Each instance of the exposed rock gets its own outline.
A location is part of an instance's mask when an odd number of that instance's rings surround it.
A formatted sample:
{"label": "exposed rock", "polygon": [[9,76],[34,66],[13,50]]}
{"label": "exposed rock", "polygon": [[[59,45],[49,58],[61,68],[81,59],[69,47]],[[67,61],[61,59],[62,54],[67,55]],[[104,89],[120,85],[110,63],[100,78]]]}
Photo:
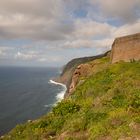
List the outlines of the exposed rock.
{"label": "exposed rock", "polygon": [[69,89],[69,93],[73,92],[73,91],[75,88],[79,80],[80,76],[88,76],[86,75],[90,74],[91,68],[92,66],[89,64],[82,64],[78,66],[74,72],[72,77],[72,81]]}
{"label": "exposed rock", "polygon": [[67,87],[67,93],[65,95],[66,98],[69,92],[69,89],[70,91],[73,87],[71,83],[72,83],[73,72],[74,73],[76,74],[74,75],[79,75],[80,73],[75,72],[75,69],[81,69],[81,65],[79,64],[84,64],[91,61],[101,58],[105,56],[107,56],[110,51],[109,51],[105,53],[100,55],[88,57],[77,58],[72,60],[66,64],[61,75],[60,76],[60,77],[54,79],[55,81],[65,84]]}
{"label": "exposed rock", "polygon": [[115,39],[115,40],[112,46],[111,57],[111,62],[114,63],[118,62],[122,60],[126,62],[129,62],[135,60],[140,60],[140,33],[137,33],[137,34],[126,36]]}
{"label": "exposed rock", "polygon": [[29,120],[26,122],[30,123],[33,121],[31,120]]}
{"label": "exposed rock", "polygon": [[[105,68],[108,64],[106,66],[106,63],[102,64],[99,59],[95,59],[87,63],[83,64],[81,64],[78,66],[77,67],[73,73],[71,77],[72,77],[70,87],[69,85],[69,89],[68,92],[67,97],[72,94],[75,89],[76,89],[77,85],[81,85],[84,81],[85,80],[81,78],[83,78],[88,77],[94,73],[101,71],[104,66]],[[110,55],[110,52],[107,52],[106,54],[106,58],[107,56],[109,59]]]}

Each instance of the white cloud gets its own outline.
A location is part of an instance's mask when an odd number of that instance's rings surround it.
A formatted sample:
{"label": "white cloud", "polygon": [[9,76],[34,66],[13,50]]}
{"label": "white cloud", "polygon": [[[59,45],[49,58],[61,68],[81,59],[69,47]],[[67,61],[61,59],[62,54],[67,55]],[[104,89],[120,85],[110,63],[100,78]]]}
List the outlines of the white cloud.
{"label": "white cloud", "polygon": [[112,28],[114,27],[106,23],[102,23],[94,21],[90,19],[84,19],[84,20],[82,20],[80,19],[76,20],[75,24],[76,28],[74,34],[77,37],[86,39],[84,38],[91,38],[93,39],[95,37],[104,37],[109,36],[114,28]]}
{"label": "white cloud", "polygon": [[65,42],[63,45],[63,47],[68,48],[80,48],[78,49],[83,48],[109,48],[107,49],[111,48],[112,43],[114,39],[115,38],[104,38],[106,39],[96,40],[92,40],[88,39],[82,40],[84,39],[74,40],[70,42],[70,41]]}
{"label": "white cloud", "polygon": [[32,52],[26,53],[17,52],[15,55],[16,60],[17,59],[26,60],[31,60],[36,58],[37,57],[36,53]]}
{"label": "white cloud", "polygon": [[44,62],[48,60],[45,58],[39,58],[38,61],[40,62]]}
{"label": "white cloud", "polygon": [[8,47],[9,46],[0,46],[0,57],[6,57],[7,55],[7,53],[8,55],[10,51],[11,53],[13,49]]}
{"label": "white cloud", "polygon": [[6,54],[1,50],[0,51],[0,57],[1,57]]}
{"label": "white cloud", "polygon": [[140,32],[140,18],[137,22],[130,24],[126,24],[118,28],[117,27],[113,34],[114,37],[118,37],[127,35],[131,34],[138,33]]}

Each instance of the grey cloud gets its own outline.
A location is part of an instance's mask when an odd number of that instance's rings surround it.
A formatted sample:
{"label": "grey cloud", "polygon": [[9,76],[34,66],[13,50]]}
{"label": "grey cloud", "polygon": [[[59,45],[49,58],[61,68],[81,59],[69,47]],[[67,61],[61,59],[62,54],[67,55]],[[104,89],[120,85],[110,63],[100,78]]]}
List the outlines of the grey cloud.
{"label": "grey cloud", "polygon": [[[7,63],[18,64],[41,65],[43,66],[48,64],[52,66],[51,62],[53,62],[53,65],[65,63],[72,58],[77,57],[88,55],[94,55],[103,51],[109,49],[115,37],[129,34],[133,33],[140,32],[140,19],[138,15],[139,11],[139,0],[126,0],[122,1],[118,0],[77,0],[1,0],[0,5],[0,40],[8,41],[6,40],[12,40],[11,46],[7,42],[8,46],[2,46],[3,43],[0,44],[0,64]],[[75,10],[79,10],[84,9],[91,13],[90,9],[93,9],[91,16],[88,12],[88,17],[79,17],[73,16]],[[125,21],[124,26],[116,27],[112,24],[106,22],[112,18],[117,18],[119,22],[121,18],[121,20]],[[11,39],[17,40],[28,39],[29,42],[15,44],[17,43]],[[89,6],[90,2],[94,4]],[[99,9],[99,13],[95,11]],[[135,5],[137,7],[135,10]],[[93,19],[92,15],[95,17]],[[100,18],[102,20],[97,20]],[[97,6],[96,8],[93,6]]]}
{"label": "grey cloud", "polygon": [[73,32],[74,26],[73,28],[73,24],[68,24],[66,25],[60,22],[56,21],[58,23],[53,23],[45,24],[45,20],[44,23],[42,20],[42,23],[36,24],[32,23],[20,24],[15,24],[1,26],[1,23],[0,26],[0,37],[3,38],[11,39],[18,38],[28,39],[43,40],[54,40],[52,41],[59,40],[63,39],[62,40]]}
{"label": "grey cloud", "polygon": [[100,0],[90,0],[94,5],[98,5],[99,9],[100,7],[100,12],[101,12],[103,16],[105,16],[109,18],[116,18],[121,20],[126,23],[127,23],[130,22],[128,23],[134,22],[140,18],[140,15],[137,13],[140,13],[140,1],[138,0],[104,0],[106,1]]}
{"label": "grey cloud", "polygon": [[66,18],[68,15],[64,12],[63,1],[61,0],[50,0],[52,1],[46,0],[18,0],[1,0],[0,5],[0,38],[5,38],[9,39],[20,38],[28,39],[41,40],[51,40],[55,41],[56,40],[62,40],[69,35],[73,31],[74,27],[72,22],[68,21],[65,23]]}
{"label": "grey cloud", "polygon": [[37,17],[37,16],[41,17],[43,16],[48,18],[46,19],[52,19],[50,18],[56,17],[61,18],[59,17],[63,16],[63,5],[61,0],[19,0],[21,1],[17,0],[1,0],[0,5],[0,13],[3,14],[8,15],[20,13],[20,14],[29,15]]}

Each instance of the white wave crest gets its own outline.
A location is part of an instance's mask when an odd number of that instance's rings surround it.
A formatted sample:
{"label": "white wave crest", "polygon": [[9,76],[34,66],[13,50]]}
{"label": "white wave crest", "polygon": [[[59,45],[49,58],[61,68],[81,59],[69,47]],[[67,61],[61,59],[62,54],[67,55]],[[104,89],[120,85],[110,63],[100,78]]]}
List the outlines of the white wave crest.
{"label": "white wave crest", "polygon": [[66,85],[62,84],[63,83],[56,82],[52,80],[51,80],[48,82],[53,84],[62,86],[63,90],[59,93],[57,94],[56,98],[59,103],[63,98],[64,100],[64,96],[65,94],[67,89]]}
{"label": "white wave crest", "polygon": [[54,106],[54,104],[47,104],[49,105],[44,105],[44,107],[48,108]]}

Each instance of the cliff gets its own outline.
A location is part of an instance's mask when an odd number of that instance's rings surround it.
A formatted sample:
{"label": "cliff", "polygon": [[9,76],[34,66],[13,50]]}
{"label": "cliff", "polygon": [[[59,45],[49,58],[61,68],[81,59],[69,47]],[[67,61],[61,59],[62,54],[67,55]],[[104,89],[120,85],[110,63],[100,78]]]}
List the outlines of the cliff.
{"label": "cliff", "polygon": [[111,57],[111,61],[112,63],[119,62],[121,60],[126,61],[124,62],[129,62],[135,60],[140,60],[140,33],[137,33],[137,34],[126,36],[115,39],[115,40],[112,46]]}
{"label": "cliff", "polygon": [[[103,67],[107,67],[108,65],[109,64],[104,62],[107,60],[109,60],[110,56],[110,51],[107,52],[103,55],[95,59],[84,64],[84,63],[81,64],[76,67],[72,75],[71,83],[69,87],[68,94],[68,96],[72,94],[70,93],[73,93],[76,88],[76,86],[82,84],[84,82],[83,77],[88,77],[92,75],[98,71],[98,72],[102,70]],[[99,60],[104,60],[102,61]]]}
{"label": "cliff", "polygon": [[[136,59],[137,56],[128,55],[126,60],[121,57],[117,57],[113,49],[116,42],[113,45],[112,51],[97,57],[93,57],[93,60],[79,61],[73,60],[67,64],[61,76],[62,80],[65,79],[64,82],[70,81],[69,82],[70,87],[67,98],[59,103],[53,108],[51,112],[37,120],[28,122],[24,124],[16,126],[13,130],[3,137],[0,138],[3,140],[66,140],[140,140],[140,61],[124,62],[131,59]],[[126,50],[131,49],[131,52],[135,52],[134,47],[130,47],[126,46]],[[124,41],[123,37],[124,45],[129,44],[130,39]],[[122,51],[125,50],[120,37],[121,46],[117,45],[117,47],[123,46]],[[139,40],[136,36],[137,43]],[[66,76],[70,74],[69,78]],[[110,58],[111,56],[112,64]]]}
{"label": "cliff", "polygon": [[65,96],[72,94],[70,93],[73,92],[78,82],[80,76],[89,75],[93,72],[92,71],[91,69],[94,69],[95,71],[95,67],[92,65],[86,63],[92,61],[93,61],[106,56],[109,55],[112,64],[120,61],[123,61],[128,62],[136,60],[140,60],[140,33],[138,33],[136,34],[130,35],[122,37],[116,38],[112,45],[111,54],[110,56],[110,51],[107,52],[103,54],[91,57],[87,57],[79,58],[74,59],[67,63],[64,68],[62,73],[58,79],[57,77],[57,81],[64,83],[67,87],[67,94],[66,92]]}
{"label": "cliff", "polygon": [[76,68],[77,70],[77,66],[81,65],[79,64],[84,64],[91,61],[107,56],[107,54],[111,51],[106,52],[106,53],[95,56],[87,57],[77,58],[72,60],[65,65],[63,70],[60,76],[60,77],[55,78],[54,80],[62,83],[66,85],[67,87],[67,94],[66,92],[65,97],[69,94],[69,90],[71,90],[71,85],[70,87],[73,77],[72,79],[73,75],[74,72]]}

